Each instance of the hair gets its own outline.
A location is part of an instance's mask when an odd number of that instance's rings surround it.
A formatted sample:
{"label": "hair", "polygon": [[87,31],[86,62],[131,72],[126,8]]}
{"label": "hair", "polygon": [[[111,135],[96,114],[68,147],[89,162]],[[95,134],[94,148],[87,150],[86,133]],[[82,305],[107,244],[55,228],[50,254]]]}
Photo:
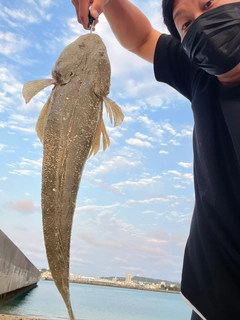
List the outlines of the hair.
{"label": "hair", "polygon": [[162,0],[162,13],[164,22],[168,29],[171,35],[178,39],[180,39],[180,37],[175,25],[173,18],[173,10],[174,0]]}

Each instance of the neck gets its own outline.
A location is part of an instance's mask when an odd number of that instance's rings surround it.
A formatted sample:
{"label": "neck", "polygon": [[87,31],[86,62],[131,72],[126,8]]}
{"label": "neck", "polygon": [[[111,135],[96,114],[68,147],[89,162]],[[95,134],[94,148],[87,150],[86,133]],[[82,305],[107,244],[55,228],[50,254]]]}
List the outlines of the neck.
{"label": "neck", "polygon": [[217,75],[217,77],[220,83],[224,86],[229,87],[233,86],[240,85],[240,62],[238,65],[231,70],[226,73],[221,75]]}

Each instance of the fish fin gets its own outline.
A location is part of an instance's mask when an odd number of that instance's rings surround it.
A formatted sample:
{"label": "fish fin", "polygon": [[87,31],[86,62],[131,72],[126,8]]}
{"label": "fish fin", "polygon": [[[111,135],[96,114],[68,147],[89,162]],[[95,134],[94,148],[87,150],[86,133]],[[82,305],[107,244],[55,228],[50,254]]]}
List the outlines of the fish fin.
{"label": "fish fin", "polygon": [[104,122],[102,116],[102,109],[101,112],[94,138],[92,144],[89,154],[88,158],[91,157],[92,154],[96,155],[100,148],[100,139],[102,133],[103,150],[105,151],[108,146],[110,146],[110,140],[106,130]]}
{"label": "fish fin", "polygon": [[26,103],[27,104],[35,95],[48,86],[52,84],[54,84],[55,80],[53,79],[43,79],[41,80],[35,80],[27,82],[23,85],[22,93]]}
{"label": "fish fin", "polygon": [[107,132],[106,129],[103,119],[101,119],[102,123],[102,136],[103,146],[103,150],[104,152],[107,148],[108,147],[110,146],[110,140]]}
{"label": "fish fin", "polygon": [[103,98],[105,105],[107,113],[109,117],[111,123],[112,123],[114,119],[114,127],[120,125],[124,119],[124,116],[120,107],[113,101],[107,97],[103,97]]}
{"label": "fish fin", "polygon": [[50,107],[50,102],[52,94],[53,93],[51,93],[47,101],[43,107],[41,111],[36,124],[35,129],[37,133],[39,140],[43,143],[44,130],[46,122]]}

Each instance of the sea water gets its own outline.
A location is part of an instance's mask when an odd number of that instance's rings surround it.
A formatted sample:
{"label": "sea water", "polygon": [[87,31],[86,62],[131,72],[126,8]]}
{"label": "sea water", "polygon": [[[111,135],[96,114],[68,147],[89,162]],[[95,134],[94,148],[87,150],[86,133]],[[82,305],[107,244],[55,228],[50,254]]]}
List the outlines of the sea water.
{"label": "sea water", "polygon": [[[70,288],[71,300],[74,313],[77,320],[190,320],[191,310],[184,302],[179,294],[175,294],[140,290],[121,288],[102,286],[70,283]],[[55,286],[54,282],[50,281],[40,281],[37,287],[4,305],[0,306],[0,313],[11,314],[31,317],[35,317],[59,319],[67,319],[68,315],[65,305]]]}

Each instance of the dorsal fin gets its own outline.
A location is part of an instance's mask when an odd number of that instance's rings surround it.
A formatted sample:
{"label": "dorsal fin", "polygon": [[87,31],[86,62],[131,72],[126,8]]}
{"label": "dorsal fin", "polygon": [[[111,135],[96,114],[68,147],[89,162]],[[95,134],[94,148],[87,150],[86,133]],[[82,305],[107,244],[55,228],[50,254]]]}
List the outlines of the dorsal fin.
{"label": "dorsal fin", "polygon": [[124,116],[120,107],[113,101],[107,97],[103,97],[103,98],[105,105],[107,113],[112,124],[113,120],[114,120],[114,127],[120,125],[124,119]]}
{"label": "dorsal fin", "polygon": [[22,93],[26,103],[28,103],[35,95],[48,86],[52,84],[54,84],[55,80],[53,79],[43,79],[41,80],[35,80],[27,82],[23,85]]}

